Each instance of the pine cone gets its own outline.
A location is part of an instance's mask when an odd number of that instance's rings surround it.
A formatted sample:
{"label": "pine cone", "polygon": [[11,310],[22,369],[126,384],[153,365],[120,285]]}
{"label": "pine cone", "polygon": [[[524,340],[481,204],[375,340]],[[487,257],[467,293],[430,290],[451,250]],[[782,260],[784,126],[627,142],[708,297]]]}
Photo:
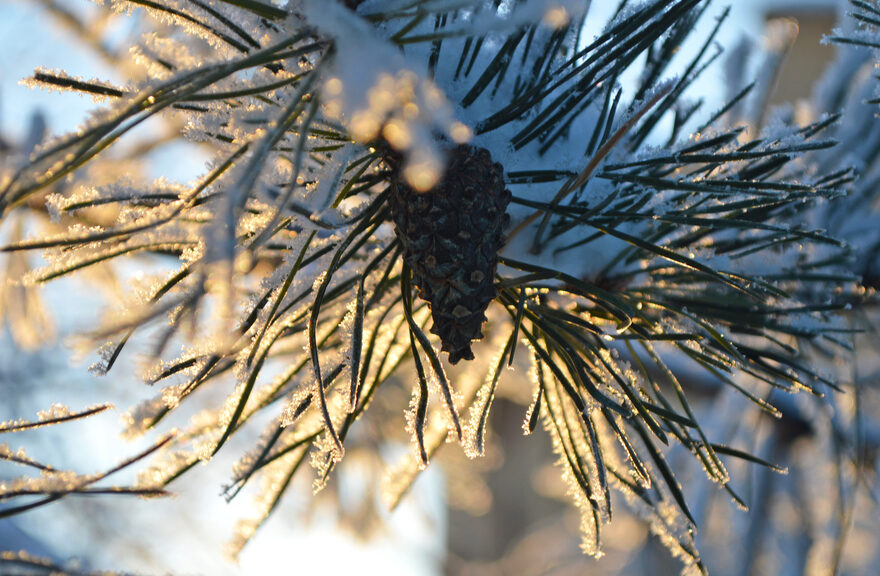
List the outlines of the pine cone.
{"label": "pine cone", "polygon": [[470,343],[482,337],[481,326],[486,321],[485,310],[498,293],[494,281],[498,261],[497,255],[504,242],[503,230],[510,219],[505,211],[512,195],[504,186],[502,165],[493,162],[488,150],[467,145],[460,145],[451,151],[442,182],[432,190],[422,193],[415,191],[402,180],[399,170],[393,170],[391,182],[391,206],[397,237],[405,249],[405,260],[413,271],[413,281],[421,298],[429,302],[433,321],[432,333],[438,335],[451,363],[474,358]]}

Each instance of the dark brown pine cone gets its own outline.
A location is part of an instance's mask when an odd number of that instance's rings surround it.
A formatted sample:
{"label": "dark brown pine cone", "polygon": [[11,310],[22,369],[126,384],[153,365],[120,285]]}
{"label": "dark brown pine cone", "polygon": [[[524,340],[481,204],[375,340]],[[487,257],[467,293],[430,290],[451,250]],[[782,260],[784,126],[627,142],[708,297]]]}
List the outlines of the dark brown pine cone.
{"label": "dark brown pine cone", "polygon": [[415,191],[403,181],[400,170],[394,170],[391,182],[391,206],[397,237],[405,249],[405,260],[413,271],[413,283],[418,288],[420,297],[429,302],[433,321],[431,332],[439,336],[452,365],[463,359],[474,359],[470,343],[482,337],[481,326],[486,321],[485,310],[498,293],[494,281],[498,261],[497,255],[504,242],[503,230],[510,219],[505,211],[512,195],[504,186],[502,165],[493,162],[488,150],[468,145],[459,145],[450,152],[443,180],[433,189],[424,193]]}

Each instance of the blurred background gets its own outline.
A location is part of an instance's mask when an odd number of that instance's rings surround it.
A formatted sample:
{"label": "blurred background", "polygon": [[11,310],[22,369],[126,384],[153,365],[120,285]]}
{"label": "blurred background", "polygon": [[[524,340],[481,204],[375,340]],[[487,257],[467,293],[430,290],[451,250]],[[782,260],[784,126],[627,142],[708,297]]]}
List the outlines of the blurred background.
{"label": "blurred background", "polygon": [[[620,501],[605,539],[606,557],[595,561],[579,552],[578,513],[570,508],[545,435],[522,436],[523,407],[512,399],[500,398],[493,411],[493,442],[486,459],[469,461],[457,450],[446,450],[393,513],[385,512],[377,491],[375,462],[347,457],[334,488],[313,499],[307,482],[290,491],[278,511],[233,564],[223,551],[233,537],[238,519],[249,516],[251,503],[247,494],[227,503],[220,494],[234,460],[223,455],[173,484],[174,499],[145,500],[125,497],[71,498],[11,519],[0,519],[0,550],[23,550],[64,564],[75,559],[82,568],[125,570],[147,574],[267,574],[319,568],[331,574],[378,568],[385,574],[567,574],[626,575],[678,573],[679,565],[649,532],[647,526]],[[737,509],[686,453],[669,452],[701,529],[698,542],[711,574],[746,576],[768,574],[875,574],[880,561],[880,523],[877,504],[877,399],[862,398],[866,413],[864,470],[849,465],[833,413],[823,414],[817,405],[787,399],[786,418],[775,422],[747,411],[743,401],[698,373],[684,383],[712,431],[789,470],[785,475],[746,464],[731,465],[731,473],[753,511],[749,515]],[[110,375],[99,378],[87,372],[94,354],[82,348],[75,335],[88,329],[107,301],[121,301],[127,279],[160,262],[145,262],[115,272],[119,277],[94,282],[87,273],[51,283],[42,290],[21,295],[18,306],[5,305],[0,341],[0,420],[28,417],[56,402],[81,407],[111,400],[118,408],[82,422],[16,435],[13,442],[59,467],[85,473],[103,470],[147,445],[153,437],[130,443],[120,438],[122,412],[155,393],[140,381],[136,354],[127,353]],[[39,67],[64,70],[72,75],[121,82],[137,73],[123,56],[132,38],[159,28],[137,9],[130,18],[83,0],[0,0],[0,163],[18,162],[49,135],[74,130],[97,104],[79,95],[33,90],[18,82]],[[817,103],[828,91],[827,69],[846,56],[821,39],[835,28],[845,6],[842,1],[737,0],[719,36],[726,60],[707,73],[690,98],[704,100],[704,116],[721,107],[745,80],[760,79],[757,91],[729,120],[758,129],[779,113],[806,120],[825,110]],[[115,169],[100,178],[135,174],[187,182],[202,173],[209,155],[197,145],[180,142],[176,121],[154,119],[139,128],[117,151]],[[872,383],[879,367],[867,336],[850,360],[825,367],[845,380]],[[585,38],[597,35],[613,10],[612,2],[594,2]],[[0,264],[11,283],[38,262],[3,256]],[[28,232],[29,221],[5,220],[0,231],[4,239]],[[708,32],[725,6],[712,6],[700,23]],[[377,459],[389,462],[406,446],[386,446]],[[0,483],[18,472],[6,463],[0,465]],[[850,405],[854,397],[843,395],[833,402]],[[148,333],[131,347],[149,342]]]}

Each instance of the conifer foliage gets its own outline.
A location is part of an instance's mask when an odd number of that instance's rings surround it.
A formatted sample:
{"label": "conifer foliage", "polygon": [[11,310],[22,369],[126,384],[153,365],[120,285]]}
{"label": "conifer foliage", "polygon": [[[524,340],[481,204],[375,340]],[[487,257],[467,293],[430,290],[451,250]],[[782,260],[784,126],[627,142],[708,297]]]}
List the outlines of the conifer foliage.
{"label": "conifer foliage", "polygon": [[[389,476],[387,500],[395,504],[447,438],[461,443],[470,457],[483,454],[493,399],[502,387],[532,386],[523,429],[529,434],[541,424],[551,439],[572,500],[580,511],[584,551],[601,555],[601,529],[612,517],[612,491],[626,496],[689,571],[705,571],[694,541],[695,520],[664,452],[673,443],[686,447],[720,489],[742,503],[724,462],[736,458],[773,466],[703,430],[677,374],[697,368],[750,400],[755,408],[778,416],[770,391],[832,394],[837,386],[801,353],[818,342],[839,349],[849,329],[835,318],[855,277],[842,266],[849,247],[813,225],[816,206],[837,200],[852,180],[852,171],[810,166],[803,156],[835,146],[827,134],[835,116],[805,126],[773,125],[757,136],[724,121],[749,88],[714,113],[685,97],[689,87],[719,55],[713,40],[726,15],[703,0],[624,1],[594,39],[582,35],[591,2],[568,0],[292,1],[283,6],[263,0],[109,0],[112,10],[142,9],[176,31],[165,38],[148,34],[131,51],[144,79],[120,86],[38,69],[33,85],[80,91],[109,101],[79,130],[43,145],[21,169],[1,174],[0,213],[4,219],[25,210],[51,214],[54,227],[2,246],[6,253],[41,251],[46,263],[24,279],[35,285],[88,268],[151,254],[171,264],[135,290],[130,302],[93,332],[102,343],[97,373],[109,372],[136,331],[155,333],[148,383],[162,387],[154,399],[129,411],[127,435],[162,429],[166,415],[233,387],[224,403],[198,415],[189,428],[156,445],[153,463],[132,491],[166,492],[175,479],[222,449],[233,435],[251,435],[253,448],[241,456],[225,494],[231,499],[257,475],[273,476],[258,519],[242,524],[239,550],[272,511],[307,458],[320,489],[357,436],[359,420],[396,414],[412,440],[413,451]],[[192,185],[124,180],[106,185],[57,186],[77,172],[104,161],[125,134],[154,115],[185,121],[182,135],[212,151],[206,173]],[[699,19],[718,19],[677,76],[668,72]],[[392,404],[390,390],[402,385],[413,388],[409,407]],[[45,488],[52,499],[86,488],[73,477],[63,490]],[[531,381],[523,383],[505,368],[526,366]],[[253,423],[268,413],[270,422],[257,438]],[[3,489],[3,500],[31,497]],[[637,80],[619,81],[635,69]]]}

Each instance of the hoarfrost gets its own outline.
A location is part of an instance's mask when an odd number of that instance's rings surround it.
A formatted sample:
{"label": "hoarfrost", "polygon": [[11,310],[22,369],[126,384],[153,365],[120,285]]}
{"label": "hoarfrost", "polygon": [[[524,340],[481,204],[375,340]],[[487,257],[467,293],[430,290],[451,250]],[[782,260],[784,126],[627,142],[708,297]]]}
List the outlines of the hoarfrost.
{"label": "hoarfrost", "polygon": [[475,401],[470,406],[468,419],[464,429],[464,440],[463,444],[466,455],[471,459],[483,456],[485,448],[485,436],[488,430],[488,415],[495,397],[496,390],[501,374],[504,369],[502,364],[510,350],[507,340],[503,339],[501,346],[487,363],[488,369],[483,385],[479,387]]}
{"label": "hoarfrost", "polygon": [[[404,168],[404,176],[416,190],[429,190],[439,181],[444,163],[443,156],[431,132],[435,130],[458,142],[470,139],[470,130],[454,118],[452,107],[439,87],[408,64],[400,52],[363,20],[339,3],[333,3],[305,0],[302,5],[306,19],[321,31],[333,38],[336,52],[330,76],[324,81],[323,90],[326,97],[325,112],[329,117],[343,120],[356,141],[367,144],[381,133],[393,147],[403,152],[408,159]],[[372,46],[369,52],[362,50],[364,45]]]}

